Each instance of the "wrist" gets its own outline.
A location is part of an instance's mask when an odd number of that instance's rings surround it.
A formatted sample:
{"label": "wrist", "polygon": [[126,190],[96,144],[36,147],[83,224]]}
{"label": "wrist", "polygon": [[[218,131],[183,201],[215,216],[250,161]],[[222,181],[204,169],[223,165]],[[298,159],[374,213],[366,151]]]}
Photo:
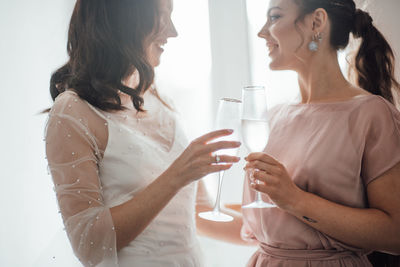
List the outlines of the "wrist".
{"label": "wrist", "polygon": [[180,175],[172,171],[168,170],[166,170],[160,177],[161,179],[164,183],[166,187],[175,192],[179,191],[184,185],[180,178]]}
{"label": "wrist", "polygon": [[307,195],[308,193],[297,187],[295,193],[291,195],[290,200],[290,201],[286,207],[283,209],[285,210],[289,213],[293,215],[295,215],[299,213],[301,213],[302,207],[307,197]]}

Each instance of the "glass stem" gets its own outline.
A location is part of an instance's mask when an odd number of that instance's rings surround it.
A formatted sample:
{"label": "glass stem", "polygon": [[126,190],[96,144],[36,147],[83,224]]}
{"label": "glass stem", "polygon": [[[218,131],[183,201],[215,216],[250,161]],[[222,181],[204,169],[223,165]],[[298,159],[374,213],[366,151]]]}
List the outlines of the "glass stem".
{"label": "glass stem", "polygon": [[263,202],[262,197],[260,192],[257,192],[256,197],[256,201],[257,203],[262,202]]}
{"label": "glass stem", "polygon": [[219,174],[218,190],[216,200],[213,211],[216,213],[219,213],[220,211],[220,201],[221,191],[223,179],[224,171],[220,171]]}
{"label": "glass stem", "polygon": [[[256,199],[255,202],[260,203],[258,202],[263,202],[261,193],[257,191],[256,195]],[[251,180],[254,180],[254,173],[255,169],[251,169],[250,172]],[[256,183],[259,184],[258,180],[257,179]]]}

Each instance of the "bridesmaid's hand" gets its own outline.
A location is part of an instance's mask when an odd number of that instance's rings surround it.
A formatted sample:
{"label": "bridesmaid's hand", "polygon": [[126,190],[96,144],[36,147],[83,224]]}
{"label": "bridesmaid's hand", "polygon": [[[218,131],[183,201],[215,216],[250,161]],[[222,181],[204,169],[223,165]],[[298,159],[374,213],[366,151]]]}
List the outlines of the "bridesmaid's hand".
{"label": "bridesmaid's hand", "polygon": [[[251,182],[250,186],[259,192],[267,194],[272,201],[280,208],[286,210],[292,209],[293,207],[301,198],[302,193],[304,193],[293,181],[286,170],[285,166],[269,155],[263,152],[256,152],[248,155],[245,159],[248,162],[245,167],[245,170],[250,169],[255,169],[253,176],[255,180]],[[259,180],[259,184],[255,183]]]}

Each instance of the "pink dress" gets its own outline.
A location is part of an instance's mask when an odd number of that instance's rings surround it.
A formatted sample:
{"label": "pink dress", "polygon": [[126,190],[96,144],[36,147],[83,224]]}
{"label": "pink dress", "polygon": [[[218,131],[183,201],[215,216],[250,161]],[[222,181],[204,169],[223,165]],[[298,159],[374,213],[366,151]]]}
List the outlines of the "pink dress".
{"label": "pink dress", "polygon": [[[369,183],[400,162],[400,112],[391,104],[380,96],[368,95],[341,102],[287,105],[274,108],[269,114],[271,130],[269,142],[264,151],[284,164],[295,183],[304,190],[336,203],[355,208],[368,208],[366,189]],[[309,226],[290,214],[278,208],[257,210],[249,209],[243,211],[244,221],[242,233],[260,241],[260,249],[251,257],[248,267],[275,266],[289,267],[330,266],[349,266],[366,267],[371,266],[366,256],[369,252],[343,243]],[[250,189],[248,179],[246,179],[242,204],[250,203],[255,197],[255,192]]]}

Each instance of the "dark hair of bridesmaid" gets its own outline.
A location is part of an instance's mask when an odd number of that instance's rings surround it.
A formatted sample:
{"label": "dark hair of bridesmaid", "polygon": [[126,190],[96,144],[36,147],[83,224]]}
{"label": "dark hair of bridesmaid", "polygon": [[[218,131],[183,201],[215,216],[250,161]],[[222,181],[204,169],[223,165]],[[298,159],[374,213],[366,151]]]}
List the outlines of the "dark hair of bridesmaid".
{"label": "dark hair of bridesmaid", "polygon": [[[68,88],[73,88],[82,99],[103,110],[119,110],[123,109],[118,91],[130,95],[134,106],[138,111],[142,111],[143,100],[141,96],[152,84],[154,80],[154,69],[146,57],[146,46],[151,35],[159,30],[159,0],[120,0],[116,1],[102,0],[77,0],[69,25],[67,49],[69,59],[67,63],[52,74],[50,85],[50,92],[53,100]],[[121,83],[135,71],[139,73],[140,81],[136,88],[131,88]]]}
{"label": "dark hair of bridesmaid", "polygon": [[371,16],[366,12],[357,8],[353,0],[293,0],[300,8],[300,15],[295,22],[301,21],[306,15],[311,13],[319,7],[325,9],[329,17],[331,24],[331,29],[330,38],[331,46],[337,50],[345,48],[349,42],[350,32],[356,38],[360,38],[361,43],[354,60],[353,68],[349,68],[350,74],[354,72],[357,85],[373,94],[382,96],[389,101],[394,104],[393,94],[393,90],[400,91],[400,84],[396,81],[394,73],[394,54],[389,44],[380,32],[374,25]]}

